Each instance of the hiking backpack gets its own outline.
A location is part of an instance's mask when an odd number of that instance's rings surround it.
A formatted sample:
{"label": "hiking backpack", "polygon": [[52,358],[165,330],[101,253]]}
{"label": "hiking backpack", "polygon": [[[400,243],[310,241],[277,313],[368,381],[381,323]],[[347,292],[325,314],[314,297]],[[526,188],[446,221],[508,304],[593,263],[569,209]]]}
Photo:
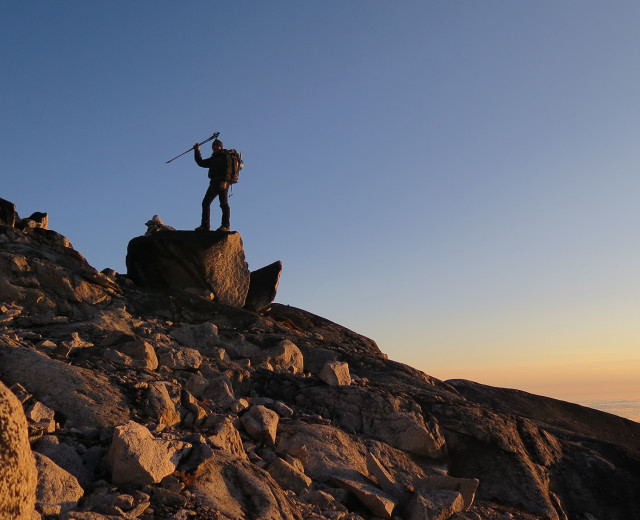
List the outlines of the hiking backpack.
{"label": "hiking backpack", "polygon": [[225,149],[220,152],[224,154],[225,159],[223,165],[225,183],[234,184],[238,182],[240,170],[242,169],[244,165],[242,159],[242,155],[234,149]]}

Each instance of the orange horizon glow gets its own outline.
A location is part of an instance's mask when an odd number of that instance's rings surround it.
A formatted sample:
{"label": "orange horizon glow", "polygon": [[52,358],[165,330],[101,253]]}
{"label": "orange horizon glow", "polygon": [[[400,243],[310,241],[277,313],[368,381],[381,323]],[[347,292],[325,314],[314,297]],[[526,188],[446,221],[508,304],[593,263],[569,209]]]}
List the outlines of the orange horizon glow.
{"label": "orange horizon glow", "polygon": [[423,371],[441,380],[454,379],[467,379],[478,383],[505,388],[511,388],[549,397],[575,402],[584,402],[589,400],[624,399],[635,400],[640,398],[640,359],[599,359],[595,357],[591,359],[578,359],[572,362],[552,363],[548,362],[516,363],[508,363],[497,365],[477,366],[431,367]]}

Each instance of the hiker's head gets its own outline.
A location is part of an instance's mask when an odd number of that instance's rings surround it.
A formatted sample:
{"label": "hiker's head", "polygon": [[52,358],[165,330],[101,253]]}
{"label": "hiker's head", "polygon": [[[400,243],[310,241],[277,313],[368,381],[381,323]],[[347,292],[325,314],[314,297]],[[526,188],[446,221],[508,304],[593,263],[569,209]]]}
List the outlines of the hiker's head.
{"label": "hiker's head", "polygon": [[214,152],[217,151],[222,150],[223,148],[223,144],[221,140],[215,139],[212,144],[212,148]]}

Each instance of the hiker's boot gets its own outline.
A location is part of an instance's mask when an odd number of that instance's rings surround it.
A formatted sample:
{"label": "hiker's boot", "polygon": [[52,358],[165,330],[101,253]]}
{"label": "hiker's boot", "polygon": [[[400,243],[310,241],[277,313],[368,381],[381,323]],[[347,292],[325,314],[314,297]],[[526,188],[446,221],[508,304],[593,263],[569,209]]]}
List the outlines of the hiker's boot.
{"label": "hiker's boot", "polygon": [[195,228],[195,231],[210,231],[210,227],[206,225],[200,225],[199,227]]}
{"label": "hiker's boot", "polygon": [[230,207],[226,206],[222,208],[222,216],[221,225],[218,229],[218,231],[229,232],[230,230],[230,213],[229,208]]}

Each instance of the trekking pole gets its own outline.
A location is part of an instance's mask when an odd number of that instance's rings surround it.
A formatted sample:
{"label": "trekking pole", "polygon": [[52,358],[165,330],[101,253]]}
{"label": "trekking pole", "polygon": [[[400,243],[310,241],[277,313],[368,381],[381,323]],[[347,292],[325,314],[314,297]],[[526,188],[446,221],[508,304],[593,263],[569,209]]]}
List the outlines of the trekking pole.
{"label": "trekking pole", "polygon": [[[220,134],[220,132],[215,132],[212,136],[203,141],[203,142],[199,143],[199,145],[202,145],[208,142],[217,138]],[[180,157],[188,153],[193,150],[193,147],[192,147],[183,153],[165,162],[167,164]]]}

